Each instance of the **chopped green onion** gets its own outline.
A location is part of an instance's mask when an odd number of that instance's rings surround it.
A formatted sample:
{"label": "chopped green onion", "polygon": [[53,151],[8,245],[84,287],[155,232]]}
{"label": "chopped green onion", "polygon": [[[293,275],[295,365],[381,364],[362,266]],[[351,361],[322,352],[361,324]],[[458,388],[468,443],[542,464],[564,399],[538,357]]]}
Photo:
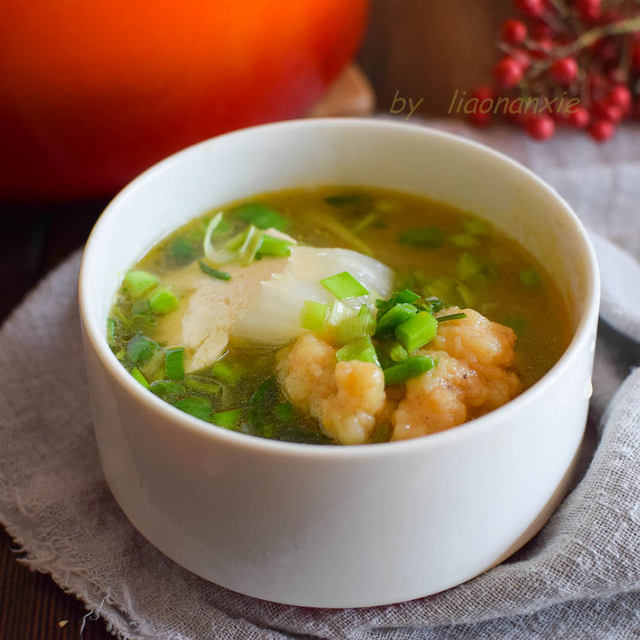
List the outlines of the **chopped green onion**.
{"label": "chopped green onion", "polygon": [[408,289],[404,289],[393,293],[391,297],[387,300],[376,300],[376,304],[378,311],[378,315],[380,316],[398,303],[412,303],[420,299],[420,295]]}
{"label": "chopped green onion", "polygon": [[193,396],[184,398],[172,403],[174,407],[197,418],[204,420],[208,420],[211,416],[211,404],[209,400],[200,396]]}
{"label": "chopped green onion", "polygon": [[226,242],[224,246],[225,249],[231,252],[237,252],[246,240],[247,234],[249,228],[247,228],[235,235]]}
{"label": "chopped green onion", "polygon": [[156,348],[152,355],[144,363],[140,365],[140,369],[147,380],[153,380],[158,378],[160,374],[164,372],[165,358],[165,354],[163,350],[159,348]]}
{"label": "chopped green onion", "polygon": [[249,412],[248,419],[252,427],[265,435],[264,430],[267,427],[269,414],[273,409],[279,398],[279,389],[278,384],[274,376],[270,376],[260,383],[249,400]]}
{"label": "chopped green onion", "polygon": [[232,251],[224,249],[215,249],[212,243],[212,237],[214,233],[223,223],[223,212],[222,211],[214,215],[207,227],[203,243],[203,251],[206,258],[213,264],[219,265],[228,263],[236,259],[236,254]]}
{"label": "chopped green onion", "polygon": [[107,341],[110,346],[114,346],[115,342],[116,335],[118,327],[118,321],[112,317],[107,318]]}
{"label": "chopped green onion", "polygon": [[371,257],[374,253],[369,246],[365,243],[355,234],[330,215],[321,213],[311,213],[307,215],[307,220],[312,223],[334,235],[341,240],[351,248]]}
{"label": "chopped green onion", "polygon": [[535,269],[531,268],[526,268],[519,271],[519,279],[522,285],[529,288],[534,288],[540,286],[541,280],[539,273]]}
{"label": "chopped green onion", "polygon": [[395,385],[402,384],[412,378],[419,376],[436,366],[433,357],[420,355],[421,356],[409,356],[406,360],[383,370],[386,385]]}
{"label": "chopped green onion", "polygon": [[146,271],[140,270],[131,270],[125,276],[123,282],[124,287],[131,297],[136,298],[140,297],[155,287],[159,281],[158,277]]}
{"label": "chopped green onion", "polygon": [[427,227],[408,230],[401,234],[398,239],[401,244],[431,248],[437,248],[442,245],[445,237],[444,233],[439,227]]}
{"label": "chopped green onion", "polygon": [[449,236],[449,240],[455,245],[460,248],[473,248],[479,246],[479,241],[473,235],[469,234],[456,234]]}
{"label": "chopped green onion", "polygon": [[437,317],[436,319],[438,323],[441,323],[453,320],[463,319],[467,317],[467,314],[463,312],[459,312],[461,313],[456,313],[448,315],[442,316]]}
{"label": "chopped green onion", "polygon": [[380,336],[394,331],[397,326],[405,322],[415,315],[418,311],[414,305],[407,303],[400,303],[396,304],[382,315],[378,320],[375,335]]}
{"label": "chopped green onion", "polygon": [[270,422],[264,421],[258,427],[259,432],[262,437],[270,439],[274,438],[276,431],[276,425]]}
{"label": "chopped green onion", "polygon": [[280,231],[286,231],[289,221],[277,212],[260,203],[252,202],[241,205],[232,211],[235,216],[244,222],[249,223],[262,230],[274,228]]}
{"label": "chopped green onion", "polygon": [[171,348],[166,350],[165,357],[165,366],[167,378],[174,380],[182,380],[184,377],[184,357],[185,353],[184,348]]}
{"label": "chopped green onion", "polygon": [[221,280],[227,281],[231,279],[231,275],[227,272],[218,270],[211,267],[201,260],[200,259],[199,264],[200,269],[206,274]]}
{"label": "chopped green onion", "polygon": [[322,332],[325,326],[325,322],[329,309],[328,305],[326,304],[310,300],[305,300],[300,315],[300,326],[304,329],[317,332]]}
{"label": "chopped green onion", "polygon": [[344,271],[335,275],[320,280],[321,284],[337,298],[340,300],[358,297],[369,294],[368,290],[348,272]]}
{"label": "chopped green onion", "polygon": [[429,281],[422,289],[424,295],[426,300],[432,299],[436,299],[440,302],[430,310],[435,312],[448,306],[471,306],[466,300],[471,299],[471,290],[459,280],[451,278],[441,277]]}
{"label": "chopped green onion", "polygon": [[165,314],[175,310],[179,305],[179,300],[168,287],[158,287],[151,295],[149,299],[150,310],[157,314]]}
{"label": "chopped green onion", "polygon": [[137,381],[144,387],[147,389],[151,388],[147,380],[140,370],[135,366],[130,372],[133,378]]}
{"label": "chopped green onion", "polygon": [[470,279],[481,271],[482,267],[481,262],[470,253],[463,253],[460,257],[457,264],[457,273],[460,278],[464,280]]}
{"label": "chopped green onion", "polygon": [[256,226],[251,225],[247,232],[244,242],[238,251],[239,258],[241,263],[246,266],[254,260],[263,240],[263,233]]}
{"label": "chopped green onion", "polygon": [[455,285],[455,288],[463,303],[463,306],[469,307],[473,307],[475,296],[470,287],[463,283],[460,282]]}
{"label": "chopped green onion", "polygon": [[407,350],[399,343],[393,343],[389,351],[389,356],[393,362],[400,362],[406,360],[408,356]]}
{"label": "chopped green onion", "polygon": [[433,314],[441,310],[446,306],[440,298],[433,296],[424,299],[425,310],[426,310]]}
{"label": "chopped green onion", "polygon": [[369,309],[366,305],[362,305],[357,315],[349,317],[338,324],[336,328],[335,337],[337,344],[344,345],[356,339],[361,337],[373,335],[375,328],[375,321]]}
{"label": "chopped green onion", "polygon": [[293,405],[289,402],[285,401],[278,404],[275,408],[275,413],[276,417],[279,421],[283,423],[290,424],[293,422],[294,414]]}
{"label": "chopped green onion", "polygon": [[399,201],[390,199],[382,199],[375,202],[374,208],[378,211],[385,213],[392,213],[398,211],[402,204]]}
{"label": "chopped green onion", "polygon": [[476,257],[469,253],[463,253],[460,257],[457,264],[457,274],[460,279],[466,281],[473,280],[477,282],[484,282],[495,277],[498,271],[497,265]]}
{"label": "chopped green onion", "polygon": [[283,239],[273,237],[267,234],[263,234],[262,238],[262,242],[259,248],[258,253],[259,256],[266,256],[287,257],[291,255],[291,242]]}
{"label": "chopped green onion", "polygon": [[233,409],[215,413],[210,417],[210,421],[214,424],[222,428],[233,429],[239,424],[242,418],[242,409]]}
{"label": "chopped green onion", "polygon": [[472,218],[464,221],[462,226],[465,233],[473,235],[488,235],[491,231],[491,227],[488,223],[476,218]]}
{"label": "chopped green onion", "polygon": [[369,336],[364,336],[338,349],[336,353],[336,357],[339,362],[356,360],[360,361],[369,362],[380,366],[378,358],[373,344]]}
{"label": "chopped green onion", "polygon": [[357,312],[351,307],[336,299],[331,305],[329,309],[329,313],[326,319],[326,324],[332,327],[336,327],[344,320],[357,314]]}
{"label": "chopped green onion", "polygon": [[196,248],[195,248],[193,243],[183,237],[178,237],[170,244],[167,251],[171,259],[174,263],[182,265],[191,262],[196,258],[197,254]]}
{"label": "chopped green onion", "polygon": [[170,380],[155,380],[150,385],[150,390],[156,395],[157,395],[163,399],[171,402],[186,394],[186,388],[182,382]]}
{"label": "chopped green onion", "polygon": [[147,360],[151,357],[158,345],[151,339],[141,334],[136,334],[129,341],[126,347],[127,354],[130,360],[135,364],[141,363]]}
{"label": "chopped green onion", "polygon": [[219,384],[212,379],[202,376],[187,376],[184,380],[185,386],[193,391],[210,394],[216,394],[220,392],[221,388]]}
{"label": "chopped green onion", "polygon": [[374,212],[371,212],[366,215],[352,227],[353,233],[359,233],[368,227],[372,225],[378,220],[379,214]]}
{"label": "chopped green onion", "polygon": [[214,377],[231,386],[235,386],[242,376],[242,369],[236,363],[222,360],[215,363],[212,368],[211,372]]}
{"label": "chopped green onion", "polygon": [[405,322],[395,328],[395,334],[396,338],[409,353],[413,352],[434,339],[437,333],[438,323],[432,314],[426,311],[421,311]]}

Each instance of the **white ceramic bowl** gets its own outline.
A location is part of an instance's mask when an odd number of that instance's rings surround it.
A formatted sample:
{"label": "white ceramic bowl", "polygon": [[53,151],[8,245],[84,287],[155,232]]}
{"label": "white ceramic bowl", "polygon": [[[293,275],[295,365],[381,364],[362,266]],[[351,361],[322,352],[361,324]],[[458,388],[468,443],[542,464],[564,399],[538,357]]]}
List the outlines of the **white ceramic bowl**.
{"label": "white ceramic bowl", "polygon": [[[105,210],[86,245],[80,280],[80,305],[96,435],[105,476],[118,503],[137,529],[161,551],[194,573],[238,592],[282,603],[327,607],[369,606],[415,598],[443,590],[474,577],[513,553],[538,531],[562,497],[583,434],[589,396],[599,297],[597,265],[584,228],[566,203],[545,183],[517,163],[476,143],[426,128],[380,121],[331,119],[295,121],[242,130],[195,145],[152,167],[123,190]],[[313,184],[369,185],[428,195],[484,217],[527,247],[553,273],[570,309],[574,337],[564,356],[539,382],[502,408],[462,426],[423,438],[380,445],[324,446],[276,442],[232,432],[204,423],[166,404],[135,382],[114,357],[105,340],[106,319],[115,293],[126,270],[166,234],[211,207],[262,192]]]}

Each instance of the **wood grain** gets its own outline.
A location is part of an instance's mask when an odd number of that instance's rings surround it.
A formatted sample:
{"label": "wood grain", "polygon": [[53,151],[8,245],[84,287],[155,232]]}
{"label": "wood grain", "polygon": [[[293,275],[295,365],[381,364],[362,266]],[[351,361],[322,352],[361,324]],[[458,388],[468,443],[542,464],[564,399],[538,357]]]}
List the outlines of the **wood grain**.
{"label": "wood grain", "polygon": [[491,81],[491,69],[497,58],[494,42],[501,21],[513,13],[512,3],[501,0],[484,0],[480,1],[456,0],[372,0],[370,22],[359,60],[375,89],[379,111],[388,111],[396,91],[405,98],[423,99],[417,112],[422,115],[445,115],[455,90],[468,90],[479,84]]}

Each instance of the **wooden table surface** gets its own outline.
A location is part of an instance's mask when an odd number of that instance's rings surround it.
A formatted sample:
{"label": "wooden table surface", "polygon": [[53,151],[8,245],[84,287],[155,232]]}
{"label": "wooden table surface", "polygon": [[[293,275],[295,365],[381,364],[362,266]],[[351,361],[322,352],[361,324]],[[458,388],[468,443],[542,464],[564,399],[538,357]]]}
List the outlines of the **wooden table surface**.
{"label": "wooden table surface", "polygon": [[[401,95],[423,100],[419,110],[421,114],[444,114],[452,93],[456,88],[465,89],[486,79],[495,56],[491,41],[500,20],[505,17],[510,3],[494,0],[470,3],[466,0],[450,0],[446,3],[433,0],[373,0],[369,30],[358,59],[375,87],[379,111],[388,111],[395,91],[399,90]],[[4,319],[41,277],[82,245],[106,201],[96,201],[71,204],[0,206],[0,281],[3,287],[0,302],[0,320]],[[78,600],[66,594],[46,575],[32,572],[18,562],[19,556],[9,535],[0,526],[0,640],[50,640],[79,638],[86,610]],[[87,619],[82,637],[88,640],[113,639],[102,621]]]}

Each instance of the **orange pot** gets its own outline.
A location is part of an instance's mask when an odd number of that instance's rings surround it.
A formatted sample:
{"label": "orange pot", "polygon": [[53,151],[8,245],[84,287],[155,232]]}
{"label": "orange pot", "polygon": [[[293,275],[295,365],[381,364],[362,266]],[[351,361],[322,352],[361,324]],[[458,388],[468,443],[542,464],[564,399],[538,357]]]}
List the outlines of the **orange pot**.
{"label": "orange pot", "polygon": [[0,37],[0,199],[60,199],[110,194],[156,160],[188,144],[232,129],[303,114],[353,56],[362,36],[367,10],[367,0],[158,0],[51,0],[25,4],[22,0],[4,0]]}

